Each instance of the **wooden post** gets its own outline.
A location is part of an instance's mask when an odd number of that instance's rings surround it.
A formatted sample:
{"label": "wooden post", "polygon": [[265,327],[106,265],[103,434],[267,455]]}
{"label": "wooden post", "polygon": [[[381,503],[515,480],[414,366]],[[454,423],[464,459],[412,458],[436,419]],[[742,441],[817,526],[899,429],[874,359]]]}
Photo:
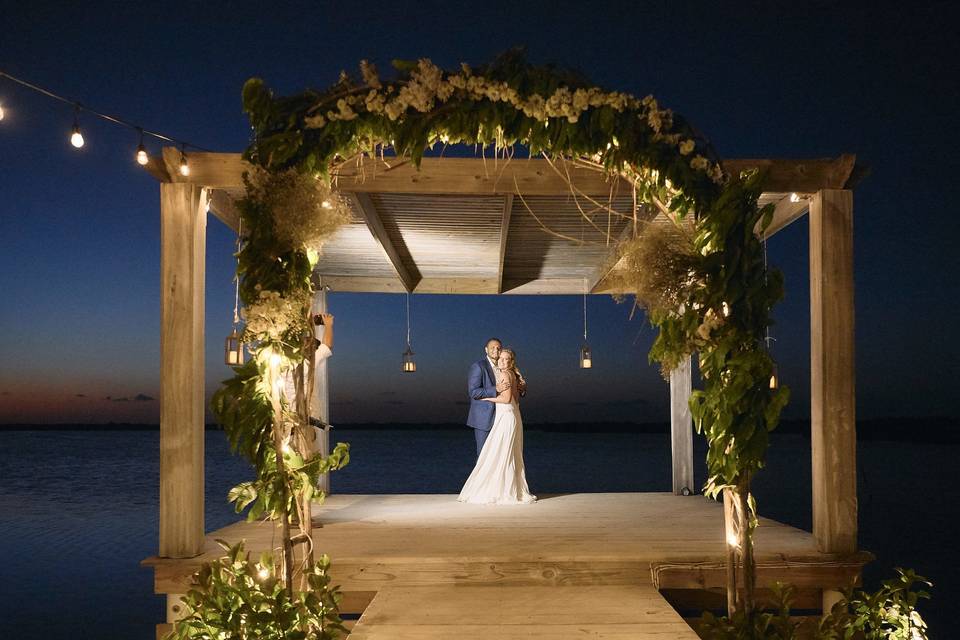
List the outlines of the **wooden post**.
{"label": "wooden post", "polygon": [[692,419],[689,407],[689,400],[692,390],[692,357],[688,356],[670,375],[672,476],[672,487],[674,495],[684,495],[684,489],[692,493],[694,484],[693,463],[693,434]]}
{"label": "wooden post", "polygon": [[[329,395],[327,362],[324,360],[317,363],[315,374],[313,393],[310,399],[310,415],[319,419],[326,426],[319,430],[318,439],[315,445],[320,453],[325,456],[329,455],[330,450],[329,441]],[[321,280],[314,295],[311,314],[327,313],[327,291]],[[330,480],[329,473],[321,475],[319,488],[329,495],[330,491]],[[322,338],[322,333],[325,329],[321,327],[316,327],[318,339]]]}
{"label": "wooden post", "polygon": [[161,419],[160,442],[160,473],[159,556],[172,558],[194,557],[202,552],[204,541],[204,294],[206,218],[206,194],[200,186],[180,183],[161,183],[161,306],[160,399]]}
{"label": "wooden post", "polygon": [[813,532],[818,549],[826,553],[852,554],[857,548],[856,426],[855,419],[853,237],[852,192],[848,190],[823,190],[816,193],[810,204],[811,377],[811,421]]}

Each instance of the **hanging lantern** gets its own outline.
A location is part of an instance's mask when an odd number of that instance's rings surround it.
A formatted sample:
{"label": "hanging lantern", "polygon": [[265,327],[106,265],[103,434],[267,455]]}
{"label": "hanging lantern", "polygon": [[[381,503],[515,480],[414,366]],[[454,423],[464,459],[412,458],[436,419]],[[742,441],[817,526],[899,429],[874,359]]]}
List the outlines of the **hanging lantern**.
{"label": "hanging lantern", "polygon": [[[244,347],[238,327],[240,321],[239,308],[239,277],[235,274],[234,278],[235,286],[235,304],[233,318],[233,328],[231,334],[225,339],[225,364],[232,366],[239,366],[244,364]],[[239,267],[239,254],[241,246],[241,240],[242,222],[241,220],[236,242],[238,261]]]}
{"label": "hanging lantern", "polygon": [[402,371],[406,373],[411,373],[416,372],[416,363],[414,357],[414,353],[412,350],[410,345],[408,343],[407,347],[402,356]]}
{"label": "hanging lantern", "polygon": [[583,311],[583,343],[580,349],[580,369],[592,369],[592,355],[590,347],[587,340],[587,282],[584,278]]}
{"label": "hanging lantern", "polygon": [[235,327],[229,336],[225,339],[225,364],[232,366],[238,366],[244,364],[244,348],[241,340],[241,336]]}
{"label": "hanging lantern", "polygon": [[592,357],[591,350],[588,344],[584,343],[580,349],[580,369],[588,369],[592,368]]}
{"label": "hanging lantern", "polygon": [[778,367],[774,362],[771,375],[769,382],[769,387],[772,391],[778,389],[779,385]]}
{"label": "hanging lantern", "polygon": [[402,355],[402,371],[406,373],[411,373],[416,372],[416,364],[411,346],[410,315],[410,293],[407,291],[406,298],[406,310],[407,332],[406,349]]}

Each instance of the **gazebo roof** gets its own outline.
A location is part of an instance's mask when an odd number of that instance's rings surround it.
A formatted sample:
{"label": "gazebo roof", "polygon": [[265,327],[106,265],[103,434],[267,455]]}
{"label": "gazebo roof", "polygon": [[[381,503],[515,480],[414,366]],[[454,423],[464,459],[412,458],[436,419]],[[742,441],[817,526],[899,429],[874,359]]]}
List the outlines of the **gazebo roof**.
{"label": "gazebo roof", "polygon": [[[336,176],[336,187],[349,202],[354,217],[325,244],[316,272],[333,291],[474,294],[572,294],[613,292],[608,277],[616,268],[616,245],[631,233],[632,221],[607,209],[632,215],[633,205],[629,184],[606,179],[600,172],[571,163],[559,167],[543,159],[424,158],[419,171],[409,162],[392,158],[389,166],[369,158]],[[722,164],[730,174],[754,167],[768,168],[761,204],[776,203],[775,216],[768,237],[807,212],[806,199],[789,197],[793,193],[803,195],[826,189],[848,189],[856,176],[854,155],[843,155],[837,158],[809,160],[728,160]],[[147,169],[162,182],[189,182],[210,189],[211,211],[230,228],[237,229],[238,216],[232,201],[243,194],[242,174],[249,167],[237,153],[189,153],[190,176],[179,174],[179,149],[166,148],[161,159],[153,159]],[[661,213],[644,204],[637,211],[644,221],[668,223]]]}

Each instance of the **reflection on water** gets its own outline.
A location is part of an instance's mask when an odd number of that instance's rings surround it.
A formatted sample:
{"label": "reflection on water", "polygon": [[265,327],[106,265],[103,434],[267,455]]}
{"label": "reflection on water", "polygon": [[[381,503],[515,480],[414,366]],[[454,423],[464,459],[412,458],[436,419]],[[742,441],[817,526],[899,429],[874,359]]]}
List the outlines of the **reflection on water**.
{"label": "reflection on water", "polygon": [[[154,638],[154,625],[164,619],[164,601],[152,593],[152,572],[138,565],[157,548],[158,431],[0,431],[0,626],[18,630],[18,639]],[[860,544],[879,556],[867,573],[868,584],[891,573],[893,566],[911,566],[935,581],[934,602],[924,609],[931,622],[931,637],[946,637],[947,604],[960,594],[957,574],[943,559],[942,550],[951,548],[953,525],[960,515],[957,501],[938,492],[951,486],[950,472],[960,451],[958,445],[873,442],[859,444]],[[525,436],[527,475],[534,493],[670,490],[670,444],[666,435],[615,433],[567,433],[528,431]],[[332,477],[334,491],[344,493],[457,493],[474,461],[473,435],[466,427],[437,430],[335,431],[334,439],[352,443],[352,462]],[[766,471],[760,475],[755,487],[762,515],[810,530],[810,471],[809,440],[782,434],[774,439]],[[206,527],[211,531],[237,519],[225,499],[228,488],[251,475],[245,462],[230,455],[222,432],[206,433]],[[704,479],[702,441],[697,439],[697,483]]]}

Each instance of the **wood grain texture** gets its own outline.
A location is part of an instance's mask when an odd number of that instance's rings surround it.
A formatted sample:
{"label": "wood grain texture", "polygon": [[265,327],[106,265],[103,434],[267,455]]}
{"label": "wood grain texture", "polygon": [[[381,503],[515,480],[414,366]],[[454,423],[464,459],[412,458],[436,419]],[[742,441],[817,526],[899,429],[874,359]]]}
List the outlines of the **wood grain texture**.
{"label": "wood grain texture", "polygon": [[159,555],[174,558],[195,556],[202,550],[204,542],[204,293],[206,226],[206,195],[200,187],[190,184],[161,183],[161,255],[160,444],[160,508]]}
{"label": "wood grain texture", "polygon": [[[724,548],[722,506],[702,497],[680,497],[667,493],[620,493],[547,496],[533,505],[495,508],[457,503],[453,495],[333,495],[315,513],[314,541],[317,551],[331,555],[333,580],[347,591],[377,591],[388,586],[473,585],[559,586],[651,584],[651,564],[686,565],[724,562]],[[149,559],[144,563],[155,568],[155,586],[158,592],[184,593],[190,574],[204,561],[222,554],[214,539],[247,540],[247,547],[255,554],[270,547],[274,534],[270,522],[238,522],[208,535],[203,556],[189,560]],[[756,535],[758,563],[805,563],[814,573],[821,564],[828,567],[826,578],[830,578],[832,565],[844,558],[819,552],[810,533],[763,518]]]}
{"label": "wood grain texture", "polygon": [[674,495],[682,495],[683,489],[688,489],[694,493],[698,493],[694,484],[693,445],[693,427],[689,401],[692,390],[692,357],[688,356],[679,367],[670,373],[669,385],[670,389],[671,450],[672,460],[672,487]]}
{"label": "wood grain texture", "polygon": [[856,427],[855,420],[853,233],[853,192],[842,190],[819,191],[810,202],[811,396],[811,432],[813,511],[813,531],[819,550],[829,553],[852,553],[857,547]]}
{"label": "wood grain texture", "polygon": [[634,640],[696,640],[697,635],[650,585],[620,585],[616,586],[548,587],[497,586],[493,587],[457,586],[391,588],[382,590],[370,604],[350,634],[354,640],[457,638],[461,639],[516,638],[630,638]]}

